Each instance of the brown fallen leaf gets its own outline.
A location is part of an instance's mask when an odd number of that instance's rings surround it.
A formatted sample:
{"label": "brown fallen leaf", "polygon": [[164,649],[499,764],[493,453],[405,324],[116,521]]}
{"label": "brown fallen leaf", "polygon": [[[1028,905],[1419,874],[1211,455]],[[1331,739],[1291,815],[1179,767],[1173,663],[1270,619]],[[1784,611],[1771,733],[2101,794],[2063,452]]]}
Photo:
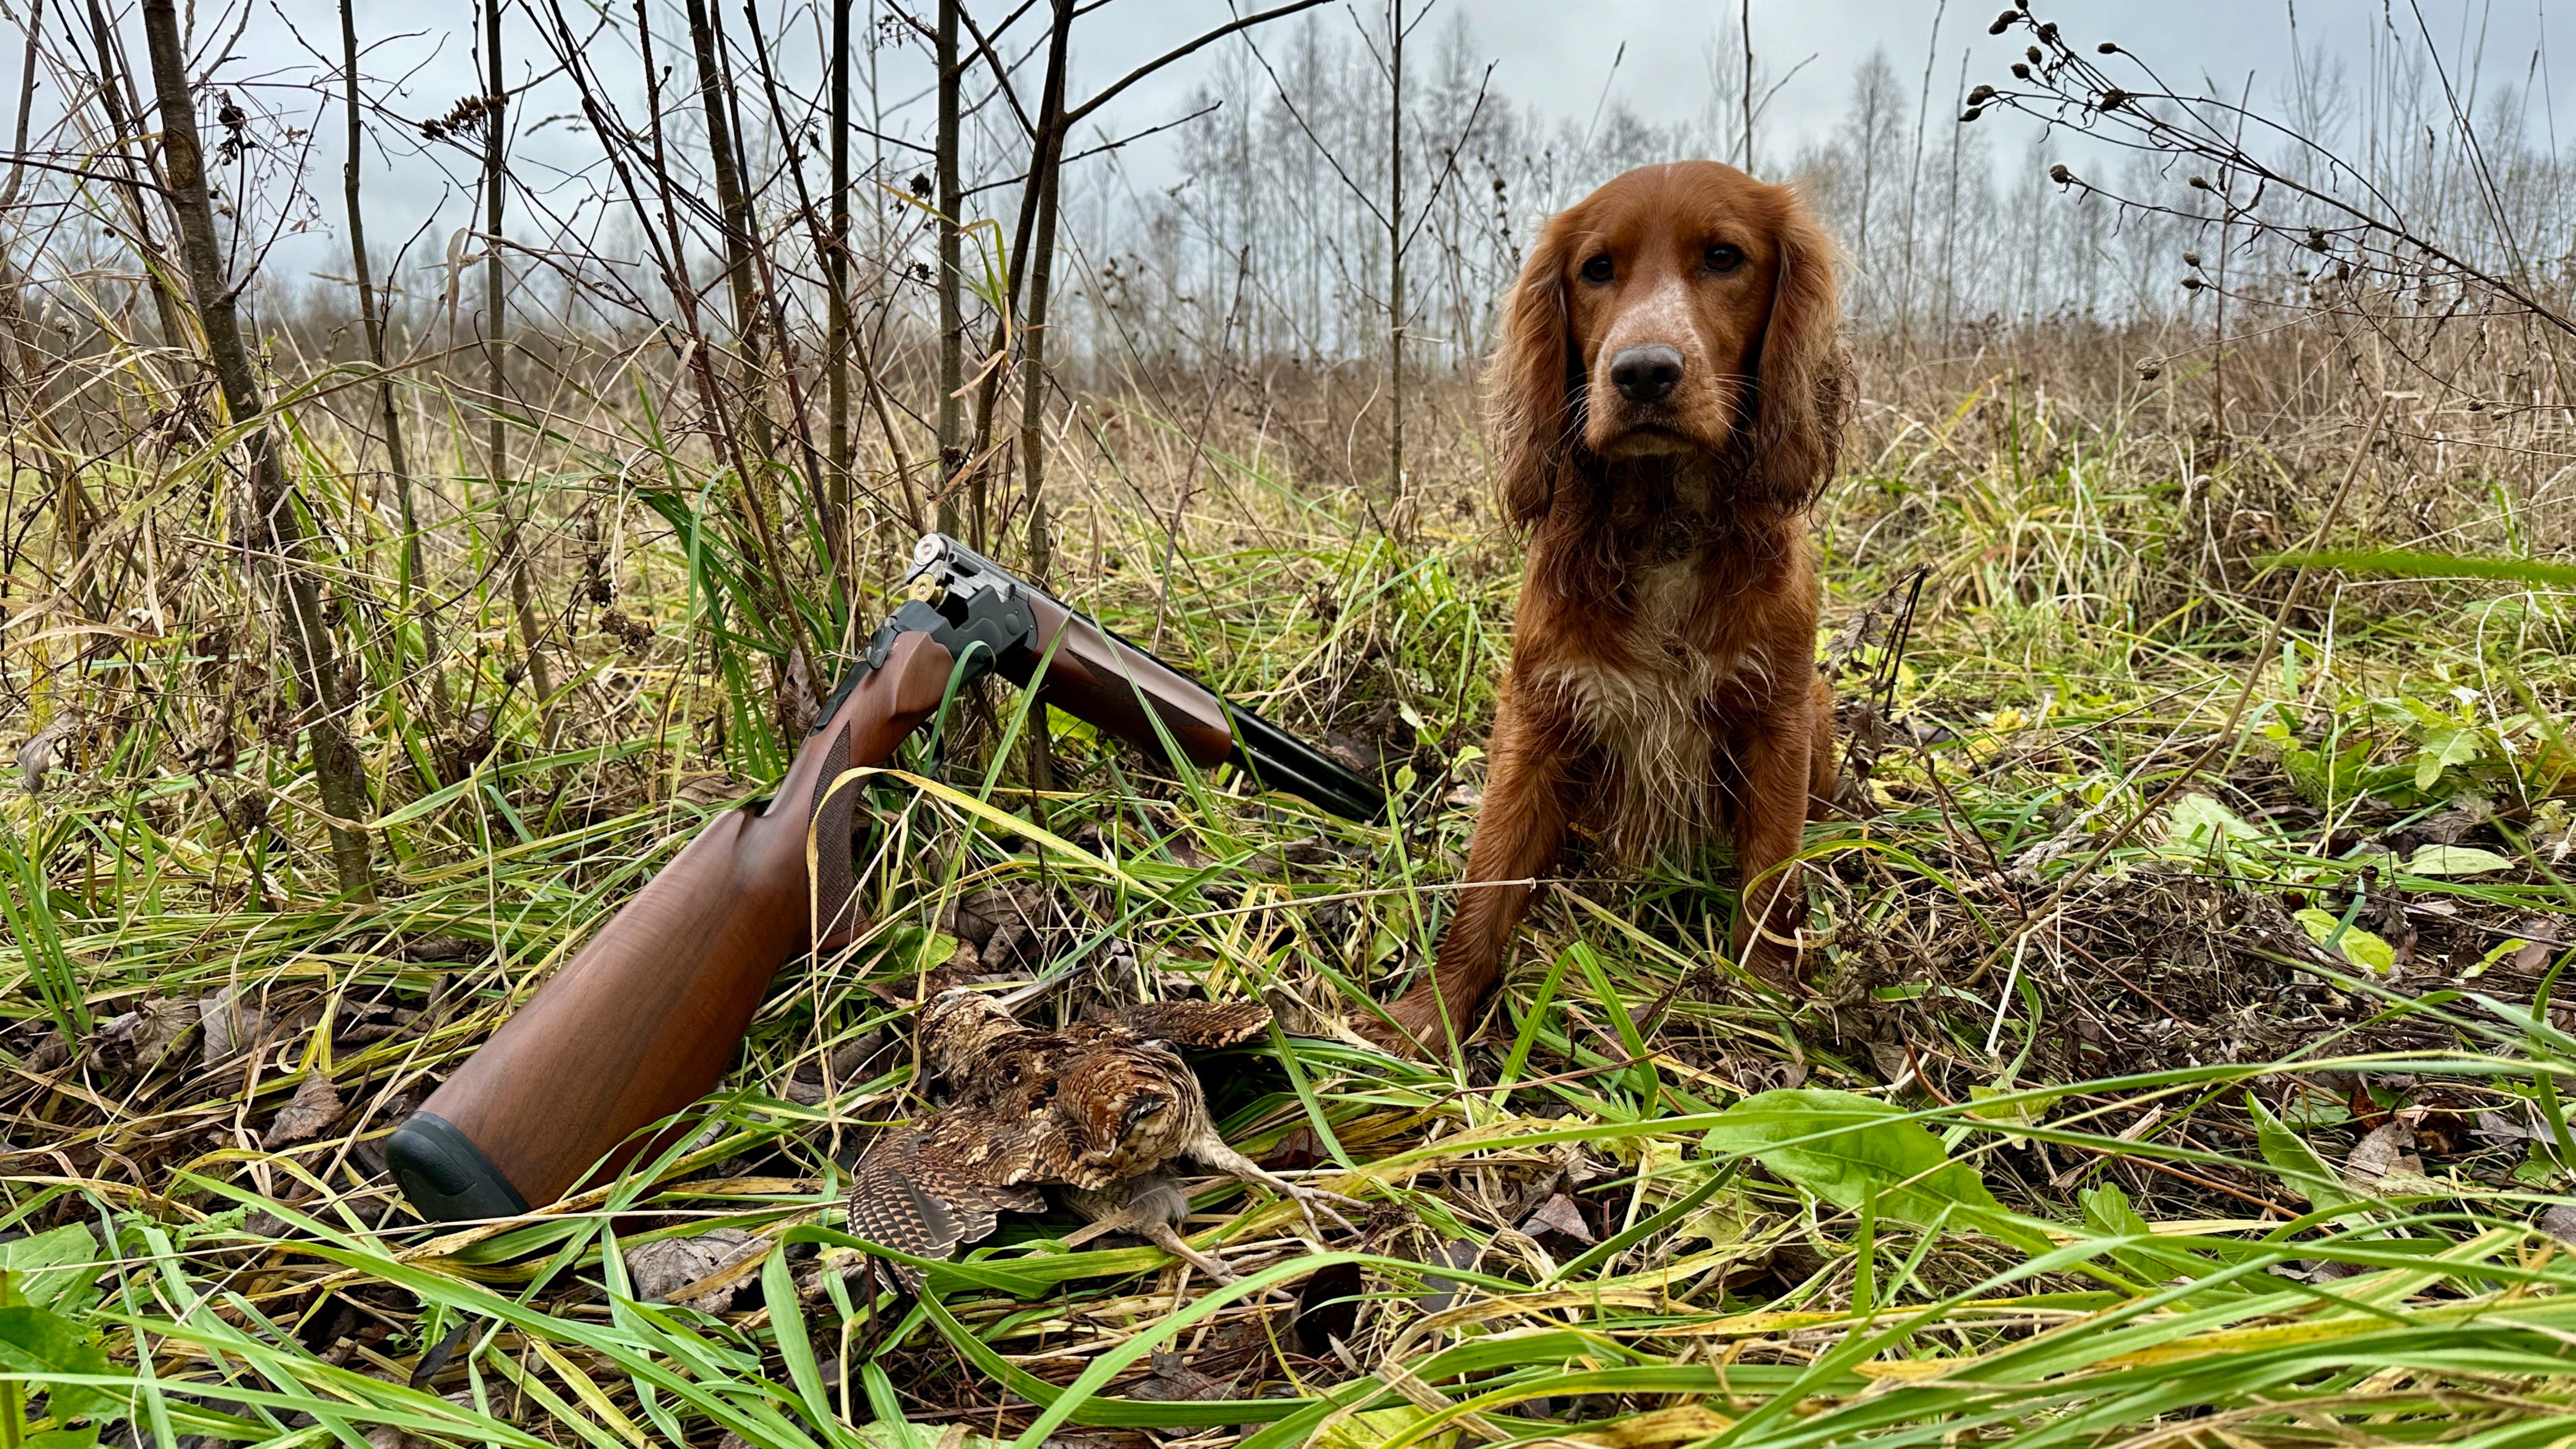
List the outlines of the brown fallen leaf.
{"label": "brown fallen leaf", "polygon": [[345,1109],[329,1078],[317,1072],[300,1084],[289,1105],[278,1112],[263,1139],[265,1145],[272,1148],[310,1140],[338,1121]]}
{"label": "brown fallen leaf", "polygon": [[15,760],[21,772],[23,788],[30,793],[40,790],[51,770],[60,762],[68,743],[82,725],[82,717],[76,709],[65,708],[58,711],[50,722],[32,735],[17,748]]}
{"label": "brown fallen leaf", "polygon": [[263,1013],[245,1006],[240,991],[228,987],[201,999],[196,1005],[203,1028],[201,1059],[203,1064],[210,1067],[226,1061],[255,1043],[264,1024]]}
{"label": "brown fallen leaf", "polygon": [[135,1009],[99,1023],[96,1039],[100,1045],[121,1051],[137,1067],[147,1071],[159,1065],[175,1046],[201,1023],[196,1003],[174,998],[149,998],[138,1003]]}
{"label": "brown fallen leaf", "polygon": [[2557,1204],[2548,1208],[2541,1214],[2538,1226],[2562,1244],[2576,1246],[2576,1208],[2565,1204]]}
{"label": "brown fallen leaf", "polygon": [[1554,1232],[1585,1245],[1592,1245],[1596,1241],[1575,1200],[1562,1193],[1552,1195],[1530,1214],[1523,1226],[1523,1231],[1535,1236],[1544,1231]]}
{"label": "brown fallen leaf", "polygon": [[777,717],[785,739],[801,740],[812,728],[819,714],[820,705],[814,690],[811,669],[802,647],[791,647],[777,691]]}
{"label": "brown fallen leaf", "polygon": [[709,805],[732,799],[744,792],[744,783],[729,772],[719,771],[708,773],[693,773],[683,777],[678,783],[676,795],[679,800],[694,805]]}
{"label": "brown fallen leaf", "polygon": [[2371,1131],[2356,1145],[2348,1157],[2343,1172],[2346,1184],[2366,1191],[2393,1173],[2421,1174],[2421,1161],[2410,1150],[2414,1144],[2414,1130],[2404,1122],[2392,1119]]}
{"label": "brown fallen leaf", "polygon": [[1158,1350],[1152,1357],[1153,1370],[1150,1375],[1127,1386],[1124,1397],[1149,1401],[1176,1402],[1216,1400],[1229,1397],[1233,1386],[1232,1380],[1215,1378],[1188,1366],[1182,1353]]}
{"label": "brown fallen leaf", "polygon": [[[623,1258],[636,1298],[641,1301],[666,1301],[672,1292],[704,1279],[723,1267],[762,1248],[762,1240],[747,1232],[730,1228],[719,1228],[695,1237],[656,1240],[627,1249]],[[687,1305],[708,1313],[723,1312],[732,1302],[738,1285],[726,1285],[687,1301]]]}

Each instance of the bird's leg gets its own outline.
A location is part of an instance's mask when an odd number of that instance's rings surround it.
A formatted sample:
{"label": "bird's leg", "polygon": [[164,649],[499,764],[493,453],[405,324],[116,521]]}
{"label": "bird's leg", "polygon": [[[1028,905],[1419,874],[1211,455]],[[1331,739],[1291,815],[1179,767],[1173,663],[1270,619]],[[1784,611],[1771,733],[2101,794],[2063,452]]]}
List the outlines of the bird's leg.
{"label": "bird's leg", "polygon": [[1115,1204],[1108,1193],[1073,1188],[1064,1194],[1069,1205],[1092,1221],[1064,1239],[1069,1248],[1111,1233],[1124,1233],[1141,1237],[1221,1283],[1233,1283],[1238,1276],[1220,1262],[1191,1248],[1176,1230],[1175,1223],[1188,1215],[1188,1198],[1173,1178],[1160,1174],[1144,1174],[1127,1182],[1123,1201]]}
{"label": "bird's leg", "polygon": [[1212,1131],[1186,1149],[1189,1155],[1208,1166],[1246,1183],[1258,1182],[1295,1203],[1310,1233],[1320,1239],[1323,1231],[1316,1217],[1318,1211],[1347,1233],[1359,1231],[1331,1205],[1365,1206],[1359,1200],[1321,1188],[1293,1182],[1274,1174],[1216,1138]]}

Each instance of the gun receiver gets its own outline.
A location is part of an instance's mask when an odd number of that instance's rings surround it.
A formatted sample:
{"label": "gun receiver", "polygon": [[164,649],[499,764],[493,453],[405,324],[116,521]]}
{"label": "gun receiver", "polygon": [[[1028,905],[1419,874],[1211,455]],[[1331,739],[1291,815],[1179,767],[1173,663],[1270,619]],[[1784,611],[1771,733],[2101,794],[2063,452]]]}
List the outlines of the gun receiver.
{"label": "gun receiver", "polygon": [[[1042,702],[1081,718],[1167,760],[1163,734],[1201,769],[1231,763],[1264,788],[1291,794],[1348,819],[1372,820],[1383,814],[1386,802],[1379,788],[1319,751],[999,566],[950,536],[933,533],[918,543],[907,582],[927,586],[938,600],[922,607],[952,618],[998,611],[989,601],[999,596],[1026,605],[1031,629],[997,648],[996,671]],[[1157,732],[1148,708],[1164,725]],[[906,618],[899,610],[889,628]]]}
{"label": "gun receiver", "polygon": [[1231,762],[1258,782],[1352,818],[1374,819],[1385,807],[1377,787],[943,534],[923,538],[906,579],[922,594],[890,615],[832,696],[772,799],[717,816],[387,1141],[386,1157],[406,1197],[431,1221],[512,1216],[557,1199],[596,1165],[612,1170],[654,1145],[637,1132],[702,1097],[717,1083],[779,966],[796,953],[845,946],[862,928],[851,842],[856,792],[829,788],[846,769],[882,762],[936,711],[951,681],[997,672],[1055,707],[1167,759],[1165,739],[1199,767]]}

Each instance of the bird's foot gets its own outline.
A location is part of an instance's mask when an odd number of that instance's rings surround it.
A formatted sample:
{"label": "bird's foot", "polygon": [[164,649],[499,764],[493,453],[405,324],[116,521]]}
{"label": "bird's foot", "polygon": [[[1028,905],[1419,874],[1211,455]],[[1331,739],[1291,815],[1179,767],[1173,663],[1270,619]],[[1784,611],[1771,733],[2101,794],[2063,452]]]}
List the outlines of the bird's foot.
{"label": "bird's foot", "polygon": [[1230,1284],[1238,1280],[1238,1276],[1222,1262],[1192,1248],[1172,1225],[1158,1218],[1151,1218],[1123,1231],[1132,1231],[1221,1284]]}
{"label": "bird's foot", "polygon": [[1221,1143],[1194,1146],[1192,1156],[1246,1183],[1257,1182],[1295,1203],[1310,1235],[1319,1240],[1325,1235],[1318,1214],[1348,1234],[1360,1231],[1333,1206],[1365,1207],[1366,1203],[1346,1195],[1281,1177]]}

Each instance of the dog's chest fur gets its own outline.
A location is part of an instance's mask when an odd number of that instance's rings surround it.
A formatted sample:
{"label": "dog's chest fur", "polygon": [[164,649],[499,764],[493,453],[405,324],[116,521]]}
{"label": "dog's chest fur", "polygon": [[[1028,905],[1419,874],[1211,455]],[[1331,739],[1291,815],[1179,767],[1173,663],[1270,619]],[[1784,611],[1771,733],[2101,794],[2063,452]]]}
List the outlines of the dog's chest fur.
{"label": "dog's chest fur", "polygon": [[1621,594],[1578,648],[1533,670],[1530,684],[1555,695],[1588,745],[1595,785],[1579,803],[1578,819],[1623,859],[1640,860],[1662,848],[1700,844],[1726,823],[1727,742],[1766,689],[1770,665],[1744,626],[1749,599],[1704,568],[1700,549],[1672,550],[1649,538],[1627,569]]}

